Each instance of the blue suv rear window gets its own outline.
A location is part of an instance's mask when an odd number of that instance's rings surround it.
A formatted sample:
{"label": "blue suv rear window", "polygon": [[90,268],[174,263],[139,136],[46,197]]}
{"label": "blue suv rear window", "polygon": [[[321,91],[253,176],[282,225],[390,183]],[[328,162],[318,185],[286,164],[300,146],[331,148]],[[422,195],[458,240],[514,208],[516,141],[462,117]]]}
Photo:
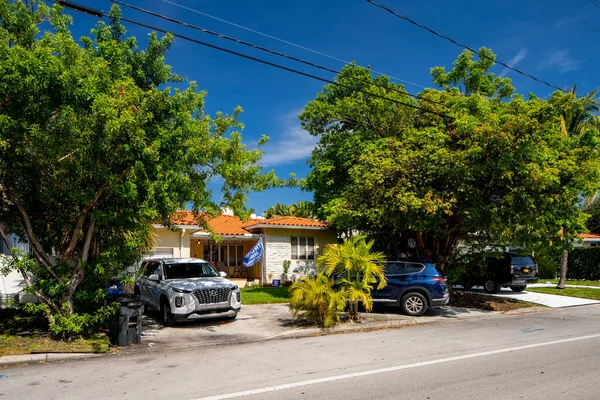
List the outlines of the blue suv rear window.
{"label": "blue suv rear window", "polygon": [[392,262],[388,262],[385,269],[385,273],[389,275],[398,275],[416,273],[421,272],[424,268],[424,264],[414,263],[406,263],[400,262],[396,263]]}

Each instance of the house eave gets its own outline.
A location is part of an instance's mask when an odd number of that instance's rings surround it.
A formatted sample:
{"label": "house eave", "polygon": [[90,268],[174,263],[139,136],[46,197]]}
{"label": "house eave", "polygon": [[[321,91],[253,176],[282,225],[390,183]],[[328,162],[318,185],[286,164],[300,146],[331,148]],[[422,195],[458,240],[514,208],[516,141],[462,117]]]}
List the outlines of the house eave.
{"label": "house eave", "polygon": [[[197,225],[173,225],[175,228],[180,229],[190,229],[188,230],[197,229],[201,229],[201,227]],[[168,229],[168,228],[160,224],[153,224],[152,227],[155,228],[161,228]]]}
{"label": "house eave", "polygon": [[287,225],[262,224],[255,224],[257,225],[245,226],[244,229],[248,230],[264,228],[287,229],[310,230],[326,230],[330,229],[330,226],[321,227],[309,226]]}
{"label": "house eave", "polygon": [[[261,236],[262,235],[258,234],[247,233],[247,234],[234,235],[230,235],[218,234],[216,235],[224,239],[257,239],[261,237]],[[202,231],[198,231],[200,232],[195,232],[191,234],[192,239],[210,238],[210,234],[208,232]]]}

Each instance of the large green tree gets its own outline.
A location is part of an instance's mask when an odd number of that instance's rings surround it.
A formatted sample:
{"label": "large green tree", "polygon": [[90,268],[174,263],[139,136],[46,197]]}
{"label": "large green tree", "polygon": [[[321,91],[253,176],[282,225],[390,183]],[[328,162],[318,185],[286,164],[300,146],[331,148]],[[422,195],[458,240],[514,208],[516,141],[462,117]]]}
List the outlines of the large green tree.
{"label": "large green tree", "polygon": [[[170,225],[170,218],[176,211],[190,205],[195,212],[217,213],[223,207],[230,207],[240,216],[246,216],[245,203],[247,192],[282,185],[273,172],[261,173],[262,151],[246,149],[241,140],[240,107],[230,114],[207,115],[204,110],[205,95],[193,81],[181,90],[166,86],[185,82],[165,62],[165,55],[173,40],[169,34],[159,38],[152,32],[145,49],[138,46],[135,38],[127,36],[117,7],[112,8],[108,24],[100,21],[88,36],[76,42],[69,30],[71,21],[58,6],[48,7],[44,2],[0,0],[0,233],[4,241],[11,232],[30,242],[33,260],[22,259],[16,254],[11,266],[19,270],[30,290],[41,298],[49,310],[51,322],[58,317],[65,319],[77,312],[77,289],[88,284],[95,296],[80,295],[81,304],[93,302],[103,296],[102,286],[107,279],[141,256],[152,243],[151,223]],[[224,181],[219,202],[207,185],[217,175]],[[200,225],[206,223],[198,213]]]}
{"label": "large green tree", "polygon": [[520,245],[570,243],[584,227],[585,215],[578,205],[580,197],[596,192],[599,180],[599,136],[597,128],[589,127],[571,133],[564,130],[563,111],[584,102],[572,93],[555,92],[547,99],[515,94],[510,79],[496,76],[490,72],[495,55],[483,47],[477,55],[467,51],[460,55],[449,72],[439,66],[430,71],[437,88],[424,89],[419,100],[408,96],[402,85],[393,83],[385,76],[373,77],[369,70],[350,64],[335,79],[341,86],[329,85],[308,104],[300,115],[303,127],[320,139],[309,162],[312,169],[306,181],[306,188],[313,191],[318,217],[332,221],[341,230],[357,229],[373,236],[379,248],[393,258],[414,243],[419,256],[433,259],[444,267],[458,243]]}
{"label": "large green tree", "polygon": [[[560,112],[560,122],[561,130],[564,136],[575,137],[581,136],[587,130],[596,131],[600,128],[599,118],[597,115],[600,110],[600,104],[596,98],[596,91],[593,92],[576,102],[573,102],[563,107]],[[564,289],[566,283],[568,260],[568,251],[572,243],[567,243],[563,241],[564,246],[564,250],[561,261],[560,278],[557,287],[559,289]],[[589,229],[589,224],[595,220],[592,206],[598,193],[585,197],[582,205],[583,211],[587,213],[592,217],[592,221],[587,221],[586,228]],[[576,95],[576,87],[574,87],[571,94]],[[588,208],[590,208],[591,213],[588,213]]]}

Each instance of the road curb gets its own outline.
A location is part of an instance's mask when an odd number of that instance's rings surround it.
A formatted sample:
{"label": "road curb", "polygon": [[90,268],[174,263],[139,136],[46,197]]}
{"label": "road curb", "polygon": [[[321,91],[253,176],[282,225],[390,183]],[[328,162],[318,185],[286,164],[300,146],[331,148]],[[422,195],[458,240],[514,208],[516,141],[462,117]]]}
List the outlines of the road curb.
{"label": "road curb", "polygon": [[41,353],[39,354],[32,354],[22,355],[6,356],[0,357],[0,366],[14,365],[19,364],[42,363],[47,363],[59,361],[64,361],[80,359],[96,358],[102,356],[102,354],[94,353]]}

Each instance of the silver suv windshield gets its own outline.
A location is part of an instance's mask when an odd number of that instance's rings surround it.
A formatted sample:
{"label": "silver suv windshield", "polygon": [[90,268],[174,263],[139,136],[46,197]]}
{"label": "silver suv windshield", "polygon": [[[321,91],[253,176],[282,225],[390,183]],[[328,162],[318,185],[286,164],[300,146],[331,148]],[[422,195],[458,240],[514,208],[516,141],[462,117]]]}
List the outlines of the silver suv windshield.
{"label": "silver suv windshield", "polygon": [[216,271],[210,264],[197,262],[199,263],[183,263],[165,264],[164,269],[165,279],[183,279],[190,278],[213,277],[218,277],[219,275]]}

